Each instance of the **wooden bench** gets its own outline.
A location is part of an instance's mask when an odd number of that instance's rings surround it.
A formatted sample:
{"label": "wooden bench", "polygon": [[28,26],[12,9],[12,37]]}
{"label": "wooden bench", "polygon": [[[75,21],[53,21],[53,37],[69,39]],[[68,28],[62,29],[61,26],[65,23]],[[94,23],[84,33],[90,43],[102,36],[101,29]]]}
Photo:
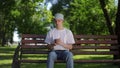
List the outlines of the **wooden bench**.
{"label": "wooden bench", "polygon": [[[104,58],[100,59],[84,59],[78,58],[79,59],[74,58],[74,63],[120,63],[120,45],[118,45],[117,36],[113,35],[74,35],[75,41],[76,42],[73,46],[73,49],[71,50],[73,53],[75,58],[75,56],[89,55],[87,56],[91,55],[94,57],[92,58],[97,57],[97,58],[100,56],[98,55],[103,55],[108,56],[108,54],[111,58],[108,57],[109,59]],[[46,63],[47,57],[46,59],[48,52],[49,54],[49,48],[48,50],[47,45],[48,44],[44,43],[45,35],[26,34],[23,34],[22,37],[21,43],[19,45],[16,49],[14,54],[13,59],[12,68],[20,68],[20,64],[23,63]],[[39,55],[39,59],[32,59],[32,56],[30,59],[25,57],[29,57],[30,55],[34,55],[34,54],[38,55],[37,58]],[[62,63],[66,62],[62,60],[59,60],[55,61],[55,63]],[[117,66],[120,68],[120,65]]]}

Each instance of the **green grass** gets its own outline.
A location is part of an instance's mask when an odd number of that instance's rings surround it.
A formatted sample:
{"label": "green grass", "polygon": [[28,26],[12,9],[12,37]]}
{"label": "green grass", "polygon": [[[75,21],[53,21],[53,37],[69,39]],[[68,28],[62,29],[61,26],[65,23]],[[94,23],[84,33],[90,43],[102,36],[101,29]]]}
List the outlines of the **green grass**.
{"label": "green grass", "polygon": [[14,46],[12,47],[0,47],[0,68],[11,68],[11,65],[13,56],[14,50],[16,47]]}
{"label": "green grass", "polygon": [[[10,47],[6,47],[8,46],[4,47],[0,47],[0,68],[11,68],[12,60],[15,48],[16,48],[16,46]],[[102,64],[85,63],[80,63],[82,64],[78,63],[80,64],[75,63],[74,68],[119,68],[115,65],[111,64],[100,63]],[[74,59],[111,59],[112,57],[113,56],[106,55],[102,55],[98,58],[99,55],[94,56],[92,55],[78,55],[74,56]],[[39,64],[41,63],[22,63],[21,66],[21,68],[46,68],[46,64],[45,63]],[[55,63],[55,68],[65,68],[66,64],[64,63]],[[31,55],[31,57],[24,56],[29,59],[31,58],[38,59],[44,59],[46,58],[40,58],[40,56],[38,55]],[[44,55],[42,56],[44,57]]]}

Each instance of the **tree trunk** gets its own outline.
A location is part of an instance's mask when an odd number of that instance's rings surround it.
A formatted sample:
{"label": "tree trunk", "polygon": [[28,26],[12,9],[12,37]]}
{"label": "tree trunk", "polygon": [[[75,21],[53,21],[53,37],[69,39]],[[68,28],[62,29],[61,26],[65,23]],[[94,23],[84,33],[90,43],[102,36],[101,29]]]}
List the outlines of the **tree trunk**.
{"label": "tree trunk", "polygon": [[112,23],[107,10],[105,7],[106,7],[105,0],[99,0],[100,2],[101,7],[104,14],[104,18],[105,16],[107,26],[111,35],[114,35],[115,33],[111,24],[112,24]]}
{"label": "tree trunk", "polygon": [[5,33],[3,31],[2,36],[2,44],[0,45],[5,46],[6,41],[5,37]]}
{"label": "tree trunk", "polygon": [[5,38],[2,38],[2,46],[5,46]]}
{"label": "tree trunk", "polygon": [[116,16],[116,22],[115,20],[116,25],[115,30],[116,35],[118,35],[118,41],[120,45],[120,0],[119,0],[118,4],[118,8]]}
{"label": "tree trunk", "polygon": [[[117,11],[115,25],[116,23],[115,32],[118,37],[118,42],[119,44],[117,45],[120,46],[120,0],[118,0],[118,7]],[[120,54],[119,52],[119,56],[116,58],[120,58]],[[120,51],[120,47],[119,46],[119,51]]]}

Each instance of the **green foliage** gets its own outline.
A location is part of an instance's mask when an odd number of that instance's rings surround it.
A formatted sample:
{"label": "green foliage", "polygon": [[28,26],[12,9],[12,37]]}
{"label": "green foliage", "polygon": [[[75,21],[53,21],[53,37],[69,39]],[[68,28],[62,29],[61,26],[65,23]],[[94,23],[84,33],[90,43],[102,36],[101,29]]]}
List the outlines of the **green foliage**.
{"label": "green foliage", "polygon": [[65,26],[63,27],[70,29],[69,27],[71,26],[69,24],[65,19],[63,25]]}
{"label": "green foliage", "polygon": [[99,0],[95,0],[91,1],[87,0],[75,0],[70,4],[69,13],[67,15],[67,20],[69,21],[71,25],[70,27],[72,31],[76,34],[109,34],[108,28],[107,27],[105,23],[106,22],[104,18],[104,16],[99,3]]}
{"label": "green foliage", "polygon": [[[94,1],[83,0],[79,1],[80,0],[75,0],[70,4],[71,8],[69,9],[70,13],[69,11],[70,16],[68,16],[68,19],[70,23],[72,26],[71,25],[71,30],[76,34],[95,34],[97,30],[97,28],[100,28],[100,24],[98,24],[102,22],[99,22],[100,15],[99,17],[98,15],[103,12],[101,11],[100,11],[98,3],[99,1],[94,0]],[[95,6],[91,3],[96,3],[96,6]]]}
{"label": "green foliage", "polygon": [[49,24],[50,21],[51,23],[52,15],[51,11],[46,10],[46,8],[43,4],[43,0],[0,0],[0,28],[1,26],[0,33],[0,44],[3,44],[3,46],[6,42],[6,40],[7,42],[10,38],[12,42],[13,33],[16,27],[20,35],[21,34],[28,34],[26,33],[33,34],[45,34],[47,29],[46,30],[46,25]]}
{"label": "green foliage", "polygon": [[[63,1],[58,0],[59,2],[57,4],[53,5],[52,9],[51,9],[53,14],[54,14],[58,12],[64,13],[66,20],[69,24],[69,28],[73,31],[74,34],[98,34],[96,35],[101,34],[109,34],[109,32],[107,27],[105,18],[102,9],[101,11],[101,7],[99,1],[100,0],[92,0],[94,1],[86,0],[72,0],[71,2],[71,0],[67,2],[65,0],[63,4]],[[115,14],[116,9],[114,5],[114,0],[105,0],[107,7],[109,11],[110,16],[113,22],[113,26],[114,26]]]}
{"label": "green foliage", "polygon": [[115,28],[115,22],[116,16],[117,6],[115,5],[115,1],[113,0],[108,0],[107,5],[106,7],[109,13],[110,19],[111,19],[113,28]]}
{"label": "green foliage", "polygon": [[46,32],[46,23],[47,25],[50,21],[51,22],[52,17],[51,12],[46,10],[46,7],[41,4],[43,3],[39,1],[39,0],[38,1],[34,1],[34,2],[30,0],[26,0],[28,1],[21,1],[19,4],[19,8],[21,9],[18,9],[18,10],[20,14],[19,18],[18,16],[17,19],[17,26],[19,33],[26,34],[45,34]]}
{"label": "green foliage", "polygon": [[[50,9],[52,10],[47,10],[45,4],[43,4],[43,1],[45,0],[0,0],[0,37],[0,44],[4,43],[9,40],[11,40],[12,42],[13,33],[16,27],[20,35],[21,34],[46,34],[47,30],[47,28],[51,23],[53,16],[51,16],[58,12],[60,12],[64,14],[65,16],[64,26],[67,28],[70,28],[73,32],[75,34],[109,34],[108,27],[107,29],[106,23],[103,12],[100,5],[99,0],[92,0],[94,1],[86,0],[58,0],[58,3],[53,5],[54,6]],[[110,18],[112,21],[112,26],[115,27],[115,22],[114,24],[116,14],[117,6],[114,5],[114,0],[105,0],[106,4],[106,7],[109,13]]]}
{"label": "green foliage", "polygon": [[69,5],[72,0],[56,0],[59,2],[57,4],[53,4],[52,8],[51,9],[53,15],[56,13],[63,12],[63,14],[65,10],[66,12],[69,7]]}
{"label": "green foliage", "polygon": [[13,14],[12,16],[11,12],[14,8],[15,4],[15,1],[13,0],[0,0],[0,37],[1,35],[0,39],[0,43],[2,43],[2,47],[5,43],[5,41],[10,40],[12,40],[13,33],[14,27],[15,29],[15,24]]}

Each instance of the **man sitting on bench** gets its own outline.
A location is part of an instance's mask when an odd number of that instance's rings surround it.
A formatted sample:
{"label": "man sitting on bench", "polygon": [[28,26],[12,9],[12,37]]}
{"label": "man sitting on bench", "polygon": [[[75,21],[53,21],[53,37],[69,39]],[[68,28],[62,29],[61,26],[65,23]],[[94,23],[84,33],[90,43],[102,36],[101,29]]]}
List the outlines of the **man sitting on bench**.
{"label": "man sitting on bench", "polygon": [[51,52],[48,54],[47,67],[48,68],[54,68],[54,64],[55,60],[65,60],[66,62],[66,68],[74,68],[73,58],[73,54],[68,50],[72,49],[72,44],[76,43],[75,42],[72,32],[68,29],[64,28],[63,24],[64,18],[63,14],[59,13],[57,13],[56,15],[55,13],[54,23],[55,21],[56,28],[53,29],[49,31],[46,37],[45,42],[48,44],[55,44],[53,45],[47,45],[51,48],[52,48]]}

